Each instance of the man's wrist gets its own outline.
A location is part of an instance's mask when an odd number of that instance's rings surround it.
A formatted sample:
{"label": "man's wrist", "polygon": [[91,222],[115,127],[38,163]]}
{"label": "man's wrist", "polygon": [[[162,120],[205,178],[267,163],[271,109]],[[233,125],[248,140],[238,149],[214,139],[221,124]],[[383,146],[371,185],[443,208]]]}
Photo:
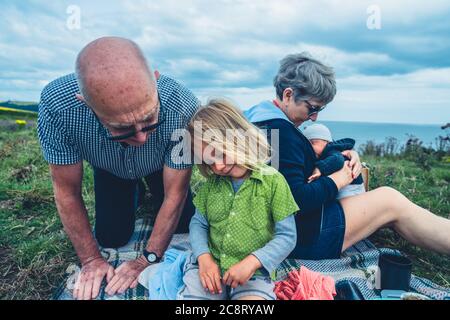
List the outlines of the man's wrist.
{"label": "man's wrist", "polygon": [[99,254],[92,256],[82,260],[81,262],[82,266],[86,265],[94,261],[99,259],[103,259],[103,257],[99,252]]}
{"label": "man's wrist", "polygon": [[162,260],[162,255],[161,255],[154,251],[150,251],[146,249],[144,249],[142,255],[146,260],[149,264],[158,263]]}
{"label": "man's wrist", "polygon": [[146,259],[144,255],[140,255],[142,256],[139,256],[136,260],[141,264],[146,267],[151,265],[153,263],[151,263]]}

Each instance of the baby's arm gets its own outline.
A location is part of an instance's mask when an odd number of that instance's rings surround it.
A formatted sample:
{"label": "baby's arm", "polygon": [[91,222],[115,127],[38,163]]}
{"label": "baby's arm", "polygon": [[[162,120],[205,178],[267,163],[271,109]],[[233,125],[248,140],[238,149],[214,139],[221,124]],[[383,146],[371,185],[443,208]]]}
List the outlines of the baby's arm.
{"label": "baby's arm", "polygon": [[316,166],[320,171],[322,176],[328,176],[335,172],[340,170],[343,168],[345,161],[345,157],[339,151],[335,151],[329,156],[322,160],[316,162]]}
{"label": "baby's arm", "polygon": [[308,179],[308,183],[309,183],[320,178],[322,175],[321,171],[317,168],[315,168],[312,174]]}
{"label": "baby's arm", "polygon": [[264,268],[270,273],[294,250],[297,240],[297,233],[294,215],[289,215],[289,216],[280,221],[275,223],[275,230],[273,239],[267,243],[264,247],[253,252],[252,255],[258,258]]}

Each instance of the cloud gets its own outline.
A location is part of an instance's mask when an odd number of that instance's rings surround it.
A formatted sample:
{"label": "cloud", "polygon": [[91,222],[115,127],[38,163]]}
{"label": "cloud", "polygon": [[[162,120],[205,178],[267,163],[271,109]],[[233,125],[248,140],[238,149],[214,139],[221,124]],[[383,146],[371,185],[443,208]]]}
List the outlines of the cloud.
{"label": "cloud", "polygon": [[[320,115],[320,120],[375,122],[398,123],[440,124],[448,121],[450,114],[449,110],[450,106],[450,68],[443,69],[428,69],[406,74],[387,76],[369,76],[360,74],[337,79],[338,92],[334,100]],[[263,100],[272,100],[275,96],[275,92],[271,86],[254,89],[248,88],[230,88],[226,89],[218,87],[195,91],[204,104],[211,97],[225,97],[236,103],[241,109],[247,109]]]}
{"label": "cloud", "polygon": [[[143,0],[123,1],[79,1],[67,0],[48,2],[30,0],[25,2],[0,2],[0,8],[4,17],[0,23],[0,99],[38,100],[41,88],[54,78],[72,71],[77,52],[87,43],[101,36],[114,35],[131,38],[141,46],[153,67],[185,84],[205,100],[207,96],[224,95],[236,100],[239,105],[246,107],[273,96],[272,81],[280,59],[289,53],[308,51],[334,67],[338,78],[339,94],[323,117],[362,119],[370,114],[373,120],[435,121],[440,119],[431,112],[424,118],[421,114],[424,101],[434,101],[434,108],[444,115],[450,115],[444,106],[449,97],[445,90],[448,83],[450,46],[448,35],[450,31],[450,2],[438,0],[426,2],[419,0],[376,1],[381,10],[382,29],[375,31],[366,28],[367,9],[374,1],[326,0],[308,1],[286,0],[245,1],[237,0],[147,1]],[[69,30],[66,25],[67,7],[74,4],[81,8],[81,30]],[[380,108],[380,99],[387,107]]]}

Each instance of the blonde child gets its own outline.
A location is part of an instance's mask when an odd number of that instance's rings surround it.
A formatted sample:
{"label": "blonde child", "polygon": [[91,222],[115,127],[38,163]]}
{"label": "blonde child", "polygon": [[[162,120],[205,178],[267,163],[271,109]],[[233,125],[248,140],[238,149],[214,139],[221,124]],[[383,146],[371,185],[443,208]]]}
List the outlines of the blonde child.
{"label": "blonde child", "polygon": [[193,253],[184,269],[184,286],[179,293],[178,299],[249,300],[247,299],[275,300],[274,285],[269,274],[286,258],[296,245],[297,237],[294,215],[299,209],[283,176],[277,171],[266,164],[269,159],[269,145],[264,135],[244,118],[240,111],[230,103],[224,100],[212,100],[195,114],[189,126],[194,148],[194,157],[202,163],[198,165],[201,174],[207,178],[198,191],[194,199],[196,210],[190,224],[190,240]]}

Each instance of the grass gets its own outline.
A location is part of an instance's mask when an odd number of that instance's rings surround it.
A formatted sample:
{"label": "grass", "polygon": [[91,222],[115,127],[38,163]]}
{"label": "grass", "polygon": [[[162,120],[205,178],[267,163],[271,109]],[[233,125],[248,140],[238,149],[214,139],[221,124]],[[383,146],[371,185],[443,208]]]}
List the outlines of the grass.
{"label": "grass", "polygon": [[[30,114],[0,111],[0,299],[49,299],[62,281],[67,267],[77,259],[69,240],[64,232],[56,210],[48,167],[42,156],[35,129],[36,115]],[[381,158],[365,158],[364,160],[372,165],[371,189],[383,185],[388,185],[396,188],[418,204],[442,216],[448,215],[450,207],[450,163],[434,163],[431,172],[424,172],[412,162],[404,160],[392,160]],[[392,247],[400,250],[409,256],[414,262],[414,274],[428,278],[439,284],[450,287],[450,259],[412,246],[390,231],[380,231],[370,238],[380,247]],[[94,199],[92,171],[89,165],[85,164],[85,173],[83,185],[83,195],[92,220]],[[21,126],[16,124],[15,120],[25,120],[31,125]],[[194,185],[199,179],[199,172],[194,172]]]}
{"label": "grass", "polygon": [[[0,299],[48,299],[62,280],[65,269],[71,262],[76,262],[77,258],[67,237],[63,231],[54,203],[52,186],[47,163],[43,159],[37,137],[35,126],[30,127],[15,125],[15,119],[25,119],[31,123],[35,123],[36,114],[19,117],[0,112],[0,125],[4,125],[7,118],[11,119],[7,131],[0,127],[0,280]],[[90,212],[92,212],[93,198],[93,180],[90,168],[85,166],[86,173],[83,186],[83,194]]]}
{"label": "grass", "polygon": [[[371,173],[370,188],[373,189],[380,186],[389,186],[395,188],[418,205],[429,210],[435,214],[447,218],[450,212],[450,163],[446,162],[433,162],[431,170],[429,171],[424,170],[415,163],[404,159],[365,157],[364,161],[371,164]],[[379,247],[386,247],[400,250],[414,262],[413,267],[413,273],[426,278],[445,287],[450,287],[450,257],[442,255],[411,245],[394,232],[388,229],[384,229],[377,232],[369,238]]]}

